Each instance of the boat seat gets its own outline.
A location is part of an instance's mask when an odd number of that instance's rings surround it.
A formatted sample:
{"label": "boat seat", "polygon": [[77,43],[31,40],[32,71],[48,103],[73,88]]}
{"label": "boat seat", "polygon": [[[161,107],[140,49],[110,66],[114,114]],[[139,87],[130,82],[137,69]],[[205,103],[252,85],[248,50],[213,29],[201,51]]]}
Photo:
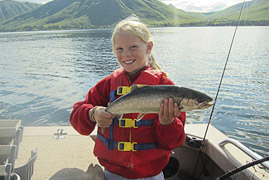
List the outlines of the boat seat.
{"label": "boat seat", "polygon": [[16,146],[14,145],[0,145],[0,179],[3,180],[1,179],[9,180],[11,175],[13,171],[15,160]]}
{"label": "boat seat", "polygon": [[4,179],[5,180],[13,180],[14,172],[15,159],[17,159],[20,142],[22,141],[23,128],[21,125],[21,120],[9,119],[0,119],[0,180]]}
{"label": "boat seat", "polygon": [[33,174],[34,170],[34,164],[36,160],[37,156],[37,151],[38,151],[37,149],[31,152],[31,156],[29,160],[28,160],[26,164],[20,167],[15,168],[14,172],[18,175],[20,176],[20,180],[30,180]]}

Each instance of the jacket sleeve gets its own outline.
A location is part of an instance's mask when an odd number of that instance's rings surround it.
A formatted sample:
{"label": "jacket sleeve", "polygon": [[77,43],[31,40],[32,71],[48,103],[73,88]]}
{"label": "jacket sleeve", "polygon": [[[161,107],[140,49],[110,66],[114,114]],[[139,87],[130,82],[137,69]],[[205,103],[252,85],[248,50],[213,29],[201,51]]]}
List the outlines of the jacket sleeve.
{"label": "jacket sleeve", "polygon": [[95,106],[106,106],[109,101],[110,83],[110,75],[99,82],[92,88],[88,92],[84,101],[80,101],[74,104],[73,109],[70,115],[70,122],[74,129],[83,135],[89,135],[94,129],[97,123],[93,123],[90,119],[88,115],[89,110]]}
{"label": "jacket sleeve", "polygon": [[[184,127],[186,119],[186,114],[185,112],[181,112],[179,116],[180,117],[175,118],[173,123],[169,125],[163,125],[159,123],[159,120],[156,125],[156,130],[158,141],[160,148],[167,150],[172,150],[180,146],[185,140],[185,136]],[[174,84],[171,80],[164,76],[163,77],[160,81],[160,84],[174,85]]]}

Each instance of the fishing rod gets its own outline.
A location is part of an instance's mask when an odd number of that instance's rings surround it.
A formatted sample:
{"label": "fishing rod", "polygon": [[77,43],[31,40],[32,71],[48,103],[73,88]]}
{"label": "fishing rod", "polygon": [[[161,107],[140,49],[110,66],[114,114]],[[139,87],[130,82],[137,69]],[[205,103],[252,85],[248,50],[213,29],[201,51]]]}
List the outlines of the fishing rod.
{"label": "fishing rod", "polygon": [[245,0],[243,0],[240,12],[238,17],[237,24],[235,28],[231,42],[227,56],[223,70],[220,81],[215,98],[215,103],[213,105],[210,115],[209,120],[207,124],[206,130],[203,138],[201,147],[200,148],[200,154],[197,159],[193,174],[194,177],[194,175],[198,164],[198,160],[199,160],[201,155],[202,149],[204,145],[208,131],[210,123],[211,125],[211,121],[214,111],[215,107],[218,97],[222,83],[226,69],[229,59],[231,51],[234,41],[237,30],[240,24],[241,15],[245,5]]}
{"label": "fishing rod", "polygon": [[[239,172],[255,165],[260,164],[266,161],[269,161],[269,156],[262,158],[246,164],[234,169],[230,171],[229,171],[223,175],[219,177],[216,178],[216,180],[224,180]],[[266,168],[265,166],[264,168]]]}
{"label": "fishing rod", "polygon": [[210,123],[211,125],[211,121],[214,111],[215,107],[218,97],[222,83],[226,69],[229,59],[231,51],[235,37],[237,30],[240,24],[240,21],[241,15],[245,5],[245,0],[243,0],[243,1],[240,12],[238,18],[238,22],[233,34],[232,40],[230,46],[227,57],[225,63],[224,67],[220,81],[217,91],[215,98],[215,103],[213,105],[209,119],[205,133],[203,139],[203,144],[204,144],[208,130]]}

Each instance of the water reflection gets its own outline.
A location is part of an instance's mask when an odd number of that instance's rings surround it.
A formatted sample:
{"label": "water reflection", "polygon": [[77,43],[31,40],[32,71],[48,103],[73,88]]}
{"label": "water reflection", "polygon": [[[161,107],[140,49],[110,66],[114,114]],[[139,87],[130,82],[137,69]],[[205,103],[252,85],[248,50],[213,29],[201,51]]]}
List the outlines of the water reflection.
{"label": "water reflection", "polygon": [[[111,38],[112,30],[83,30],[81,31],[55,31],[8,33],[0,33],[0,118],[19,118],[23,120],[23,125],[69,125],[69,115],[74,103],[83,99],[88,90],[104,77],[108,75],[115,69],[119,67],[118,63],[112,52]],[[246,145],[263,154],[268,154],[267,150],[269,146],[268,138],[269,134],[269,116],[268,112],[269,106],[269,87],[268,70],[269,66],[268,47],[269,28],[239,27],[232,51],[212,120],[212,124],[229,136],[238,139]],[[151,29],[154,45],[153,52],[157,60],[163,69],[177,85],[199,90],[214,97],[216,92],[227,55],[234,27],[205,27],[203,28],[157,28]],[[188,113],[187,123],[207,123],[209,118],[210,110],[196,111]]]}

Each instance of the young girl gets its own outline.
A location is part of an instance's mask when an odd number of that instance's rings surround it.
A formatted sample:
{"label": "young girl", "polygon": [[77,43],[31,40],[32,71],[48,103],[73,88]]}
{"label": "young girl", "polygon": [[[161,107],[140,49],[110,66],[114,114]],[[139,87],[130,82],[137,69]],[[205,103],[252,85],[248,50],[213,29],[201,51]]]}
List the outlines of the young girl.
{"label": "young girl", "polygon": [[[166,74],[162,72],[151,53],[153,46],[150,33],[146,26],[136,18],[132,17],[119,22],[114,30],[112,37],[113,45],[113,50],[122,68],[116,70],[110,75],[98,82],[88,93],[85,100],[77,103],[73,106],[73,110],[70,116],[70,121],[73,127],[82,135],[89,135],[98,124],[98,132],[94,150],[94,154],[105,168],[105,175],[107,180],[128,179],[156,179],[160,180],[164,179],[162,171],[168,162],[173,149],[178,147],[185,141],[184,125],[186,117],[185,112],[180,112],[177,104],[175,104],[171,98],[165,100],[160,106],[160,110],[158,114],[146,114],[141,121],[136,122],[137,114],[125,114],[121,120],[109,113],[105,111],[107,104],[113,101],[120,96],[128,92],[132,84],[155,85],[175,85],[172,81],[166,77]],[[101,130],[105,128],[104,132]]]}

